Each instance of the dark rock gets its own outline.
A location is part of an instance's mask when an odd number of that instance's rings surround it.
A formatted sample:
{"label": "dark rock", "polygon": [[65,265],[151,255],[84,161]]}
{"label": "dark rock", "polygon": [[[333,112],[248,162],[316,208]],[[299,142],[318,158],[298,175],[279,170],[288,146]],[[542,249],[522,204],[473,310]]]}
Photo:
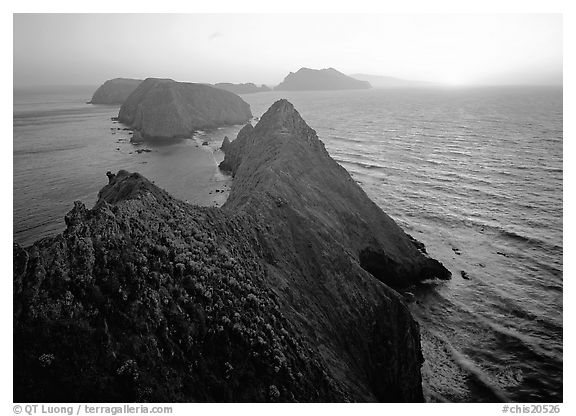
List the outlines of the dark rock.
{"label": "dark rock", "polygon": [[209,142],[207,141],[203,141],[202,145],[204,146],[208,146],[209,144]]}
{"label": "dark rock", "polygon": [[421,253],[426,254],[427,254],[427,252],[424,243],[421,242],[416,239],[412,236],[408,234],[407,235],[408,237],[413,244]]}
{"label": "dark rock", "polygon": [[220,149],[225,152],[226,152],[226,150],[230,144],[231,142],[227,135],[225,136],[221,145]]}
{"label": "dark rock", "polygon": [[110,184],[114,179],[116,175],[109,171],[108,172],[107,170],[106,175],[108,178]]}
{"label": "dark rock", "polygon": [[148,78],[140,84],[121,106],[118,117],[121,122],[140,132],[140,136],[145,139],[163,139],[189,137],[197,130],[244,123],[251,118],[250,106],[238,96],[227,91],[200,84],[178,82],[168,79]]}
{"label": "dark rock", "polygon": [[107,81],[94,92],[91,102],[91,104],[106,104],[110,105],[115,104],[121,105],[126,99],[138,86],[143,80],[128,79],[126,78],[115,78]]}
{"label": "dark rock", "polygon": [[135,151],[137,152],[136,153],[140,154],[143,153],[148,153],[152,151],[149,149],[139,149]]}
{"label": "dark rock", "polygon": [[412,303],[416,301],[416,299],[415,295],[411,292],[402,292],[402,294],[404,298],[408,303]]}
{"label": "dark rock", "polygon": [[469,280],[470,279],[468,274],[467,272],[462,270],[461,273],[462,278],[466,280]]}
{"label": "dark rock", "polygon": [[368,81],[361,81],[348,76],[332,68],[317,70],[306,68],[302,68],[295,73],[290,72],[283,82],[276,86],[274,90],[334,90],[357,89],[368,89],[372,87]]}
{"label": "dark rock", "polygon": [[144,141],[144,140],[139,131],[134,131],[132,137],[131,135],[130,142],[133,143],[140,143]]}

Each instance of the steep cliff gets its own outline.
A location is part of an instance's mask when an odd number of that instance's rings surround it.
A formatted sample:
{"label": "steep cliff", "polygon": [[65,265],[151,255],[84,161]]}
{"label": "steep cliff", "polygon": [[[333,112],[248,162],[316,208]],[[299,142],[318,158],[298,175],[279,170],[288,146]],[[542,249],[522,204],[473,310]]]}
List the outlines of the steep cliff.
{"label": "steep cliff", "polygon": [[282,82],[274,90],[333,90],[356,89],[368,89],[372,87],[369,82],[357,80],[342,73],[333,68],[317,70],[306,68],[302,68],[295,73],[290,72]]}
{"label": "steep cliff", "polygon": [[233,93],[201,84],[177,82],[169,79],[148,78],[140,84],[136,90],[128,97],[121,107],[118,116],[119,121],[138,131],[141,138],[152,138],[161,139],[183,137],[189,137],[195,130],[219,127],[220,126],[245,123],[252,117],[249,104]]}
{"label": "steep cliff", "polygon": [[[67,228],[62,235],[41,240],[26,249],[14,246],[14,401],[422,401],[420,367],[422,363],[418,327],[399,294],[381,281],[400,285],[432,275],[447,277],[442,266],[419,252],[409,238],[365,196],[342,168],[329,157],[318,138],[286,100],[274,103],[255,128],[246,125],[235,140],[227,144],[223,166],[235,175],[229,199],[221,209],[192,206],[174,198],[139,175],[121,171],[117,175],[109,174],[109,184],[102,189],[95,207],[89,211],[79,202],[66,217]],[[370,273],[361,253],[369,248],[378,255],[369,258],[386,272],[379,280]]]}
{"label": "steep cliff", "polygon": [[216,83],[214,87],[232,92],[236,94],[247,94],[251,93],[271,91],[271,89],[265,85],[262,85],[259,87],[253,83],[234,84],[232,83]]}
{"label": "steep cliff", "polygon": [[127,98],[140,84],[142,80],[122,78],[116,78],[107,81],[97,89],[94,93],[90,103],[95,104],[122,104]]}
{"label": "steep cliff", "polygon": [[[226,145],[224,149],[226,156],[220,167],[235,175],[234,185],[225,207],[250,212],[267,223],[273,222],[272,216],[277,216],[279,209],[290,211],[282,214],[291,217],[295,214],[307,224],[302,227],[310,236],[310,241],[330,241],[354,257],[357,262],[381,281],[392,287],[403,287],[428,278],[449,278],[450,274],[439,262],[428,257],[408,235],[367,196],[346,171],[331,158],[313,129],[308,126],[288,101],[280,100],[271,107],[255,127],[247,125],[240,131],[236,140]],[[281,247],[285,240],[283,236],[274,247]],[[326,247],[319,247],[318,252],[322,252]],[[284,235],[279,232],[274,235]]]}

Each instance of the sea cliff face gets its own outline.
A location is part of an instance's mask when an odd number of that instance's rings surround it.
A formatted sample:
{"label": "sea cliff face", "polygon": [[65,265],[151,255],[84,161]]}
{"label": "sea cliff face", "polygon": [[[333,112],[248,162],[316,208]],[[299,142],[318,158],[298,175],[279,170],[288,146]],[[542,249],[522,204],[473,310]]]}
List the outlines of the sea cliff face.
{"label": "sea cliff face", "polygon": [[92,104],[121,105],[127,98],[140,84],[142,80],[122,78],[116,78],[107,81],[95,91],[90,102]]}
{"label": "sea cliff face", "polygon": [[241,124],[247,122],[252,116],[249,104],[236,95],[227,91],[200,84],[178,82],[168,79],[148,78],[140,84],[136,90],[128,97],[121,107],[118,116],[119,121],[129,126],[138,132],[138,136],[145,138],[154,138],[159,139],[189,137],[195,130],[213,128],[226,125]]}
{"label": "sea cliff face", "polygon": [[332,68],[317,70],[306,68],[302,68],[295,73],[290,72],[282,82],[274,90],[334,90],[357,89],[367,89],[371,88],[370,82],[365,81],[361,81],[348,76]]}
{"label": "sea cliff face", "polygon": [[[245,126],[235,140],[226,144],[223,166],[235,175],[230,196],[223,208],[201,208],[175,199],[136,173],[111,174],[93,210],[78,202],[66,218],[67,229],[60,236],[44,239],[25,249],[14,245],[14,401],[422,401],[420,367],[422,363],[418,327],[399,294],[383,282],[401,286],[425,277],[446,277],[447,270],[416,248],[414,242],[368,199],[344,170],[330,158],[315,133],[288,102],[282,100],[274,104],[255,127]],[[360,257],[367,248],[378,255],[370,258],[378,267]]]}

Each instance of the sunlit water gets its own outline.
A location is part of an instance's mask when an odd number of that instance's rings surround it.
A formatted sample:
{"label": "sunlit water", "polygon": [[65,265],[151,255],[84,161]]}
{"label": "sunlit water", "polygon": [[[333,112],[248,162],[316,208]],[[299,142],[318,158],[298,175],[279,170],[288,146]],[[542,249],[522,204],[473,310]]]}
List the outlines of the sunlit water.
{"label": "sunlit water", "polygon": [[[429,401],[562,401],[562,90],[558,88],[486,88],[482,89],[380,90],[329,92],[274,92],[243,95],[258,117],[278,98],[288,98],[323,141],[331,155],[351,173],[371,197],[408,232],[426,244],[429,254],[443,262],[453,273],[453,280],[414,288],[417,301],[409,305],[421,326],[423,352],[426,360],[423,369],[425,394]],[[79,198],[91,207],[99,190],[106,182],[105,171],[122,169],[138,171],[178,197],[196,203],[219,204],[223,201],[213,189],[228,189],[228,180],[217,172],[215,161],[221,156],[217,149],[224,135],[234,138],[239,126],[204,133],[200,138],[150,148],[154,152],[138,154],[127,140],[128,133],[111,120],[119,108],[86,105],[92,89],[61,92],[15,92],[14,119],[14,239],[24,244],[63,229],[63,216]],[[210,146],[199,146],[206,139]]]}

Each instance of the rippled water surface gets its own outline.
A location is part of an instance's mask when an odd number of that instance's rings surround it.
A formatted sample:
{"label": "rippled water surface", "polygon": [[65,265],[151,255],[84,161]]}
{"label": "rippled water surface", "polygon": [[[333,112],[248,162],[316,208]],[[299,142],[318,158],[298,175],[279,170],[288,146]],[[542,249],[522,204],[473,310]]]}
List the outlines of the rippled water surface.
{"label": "rippled water surface", "polygon": [[[278,98],[288,98],[324,142],[331,155],[351,173],[369,195],[408,232],[426,244],[429,254],[443,262],[454,273],[452,281],[428,284],[414,289],[417,301],[410,306],[421,326],[425,363],[423,369],[426,396],[429,401],[562,401],[562,90],[558,88],[485,88],[481,89],[379,90],[331,92],[273,92],[243,95],[258,117]],[[14,239],[25,244],[63,228],[62,217],[76,199],[82,199],[90,206],[106,181],[103,172],[122,168],[139,171],[180,198],[206,203],[209,188],[228,184],[216,171],[213,156],[218,157],[217,147],[225,134],[234,137],[239,126],[204,133],[210,158],[198,157],[198,140],[188,140],[156,148],[150,153],[136,154],[124,131],[110,120],[119,108],[86,105],[91,89],[79,91],[15,93],[14,120]]]}

